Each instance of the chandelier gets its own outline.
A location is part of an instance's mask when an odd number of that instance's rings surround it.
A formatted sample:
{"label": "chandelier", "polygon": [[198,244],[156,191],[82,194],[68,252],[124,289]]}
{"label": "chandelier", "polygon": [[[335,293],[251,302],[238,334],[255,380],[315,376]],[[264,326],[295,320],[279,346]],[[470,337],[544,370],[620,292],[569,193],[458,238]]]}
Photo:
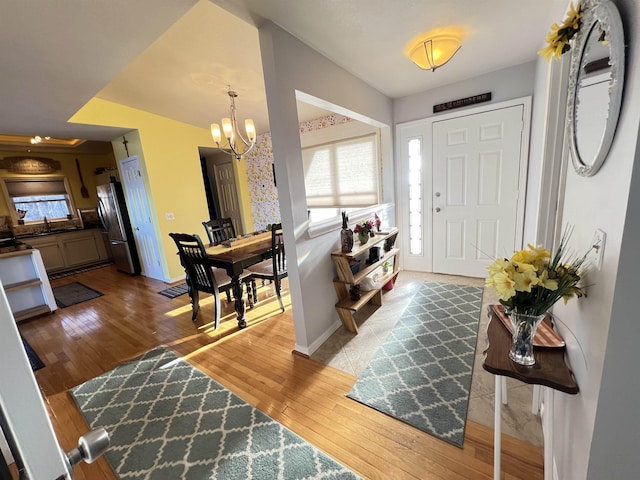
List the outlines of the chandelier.
{"label": "chandelier", "polygon": [[[250,151],[255,146],[256,138],[256,132],[253,120],[249,119],[245,120],[245,125],[246,139],[242,135],[238,129],[236,115],[235,99],[239,95],[229,87],[228,94],[230,98],[230,118],[222,118],[222,132],[218,123],[211,124],[211,133],[214,141],[220,150],[240,160],[242,156]],[[221,146],[222,134],[223,134],[228,144]]]}

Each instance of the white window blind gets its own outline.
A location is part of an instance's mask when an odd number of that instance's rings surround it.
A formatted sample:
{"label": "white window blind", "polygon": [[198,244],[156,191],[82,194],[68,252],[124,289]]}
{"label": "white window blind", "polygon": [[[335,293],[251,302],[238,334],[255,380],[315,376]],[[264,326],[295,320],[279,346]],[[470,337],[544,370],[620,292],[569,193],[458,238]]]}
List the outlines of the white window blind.
{"label": "white window blind", "polygon": [[29,178],[21,178],[0,179],[8,206],[14,211],[11,212],[14,223],[19,219],[24,222],[41,222],[45,217],[50,220],[67,219],[74,210],[73,204],[65,177]]}
{"label": "white window blind", "polygon": [[23,180],[13,179],[5,179],[5,183],[7,191],[10,197],[21,197],[41,195],[66,195],[67,193],[65,186],[64,179]]}
{"label": "white window blind", "polygon": [[379,167],[377,141],[377,136],[374,134],[302,149],[303,155],[307,208],[348,207],[363,207],[377,204],[379,200],[379,188],[378,183]]}

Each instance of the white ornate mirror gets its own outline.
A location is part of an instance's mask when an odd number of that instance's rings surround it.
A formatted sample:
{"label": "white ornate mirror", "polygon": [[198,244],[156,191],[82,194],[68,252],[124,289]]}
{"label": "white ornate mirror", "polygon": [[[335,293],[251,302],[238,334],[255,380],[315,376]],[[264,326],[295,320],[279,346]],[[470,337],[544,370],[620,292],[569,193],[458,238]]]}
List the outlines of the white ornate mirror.
{"label": "white ornate mirror", "polygon": [[616,6],[610,0],[585,0],[583,4],[583,15],[580,29],[575,37],[571,60],[568,101],[568,119],[570,148],[574,168],[580,176],[593,176],[604,163],[614,136],[620,110],[624,80],[625,52],[623,26]]}

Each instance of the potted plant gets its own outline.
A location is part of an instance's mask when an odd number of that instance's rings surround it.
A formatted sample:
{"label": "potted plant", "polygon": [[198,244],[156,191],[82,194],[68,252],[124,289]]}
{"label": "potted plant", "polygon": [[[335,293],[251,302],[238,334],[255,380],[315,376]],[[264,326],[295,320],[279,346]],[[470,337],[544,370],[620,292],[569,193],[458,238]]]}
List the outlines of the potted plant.
{"label": "potted plant", "polygon": [[381,264],[382,269],[383,273],[386,274],[388,273],[391,267],[391,263],[388,261],[386,261]]}
{"label": "potted plant", "polygon": [[369,239],[369,235],[373,233],[373,229],[374,225],[371,220],[365,220],[355,225],[353,232],[358,235],[358,238],[361,244],[366,244]]}

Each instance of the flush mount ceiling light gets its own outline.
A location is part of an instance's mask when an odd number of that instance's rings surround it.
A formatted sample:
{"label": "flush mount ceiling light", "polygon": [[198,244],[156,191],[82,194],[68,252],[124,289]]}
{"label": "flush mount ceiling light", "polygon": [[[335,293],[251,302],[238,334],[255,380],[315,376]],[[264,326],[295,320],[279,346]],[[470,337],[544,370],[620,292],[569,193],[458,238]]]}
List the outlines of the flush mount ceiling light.
{"label": "flush mount ceiling light", "polygon": [[[30,139],[30,143],[34,145],[37,144],[38,144],[43,141],[43,138],[41,136],[37,135],[36,135]],[[44,140],[50,140],[51,138],[50,136],[46,136],[45,135]]]}
{"label": "flush mount ceiling light", "polygon": [[410,59],[422,69],[434,71],[438,68],[449,62],[454,55],[461,47],[461,43],[460,39],[452,35],[432,35],[421,39],[411,47],[408,53]]}
{"label": "flush mount ceiling light", "polygon": [[[223,118],[221,122],[222,123],[222,133],[218,123],[211,124],[211,133],[214,141],[220,150],[240,160],[242,156],[247,153],[254,147],[256,140],[256,132],[253,120],[249,119],[245,120],[245,124],[246,140],[240,133],[237,126],[235,99],[239,95],[229,87],[228,94],[230,98],[230,118]],[[222,138],[223,133],[228,145],[226,147],[220,145]],[[239,137],[241,143],[237,142]]]}

